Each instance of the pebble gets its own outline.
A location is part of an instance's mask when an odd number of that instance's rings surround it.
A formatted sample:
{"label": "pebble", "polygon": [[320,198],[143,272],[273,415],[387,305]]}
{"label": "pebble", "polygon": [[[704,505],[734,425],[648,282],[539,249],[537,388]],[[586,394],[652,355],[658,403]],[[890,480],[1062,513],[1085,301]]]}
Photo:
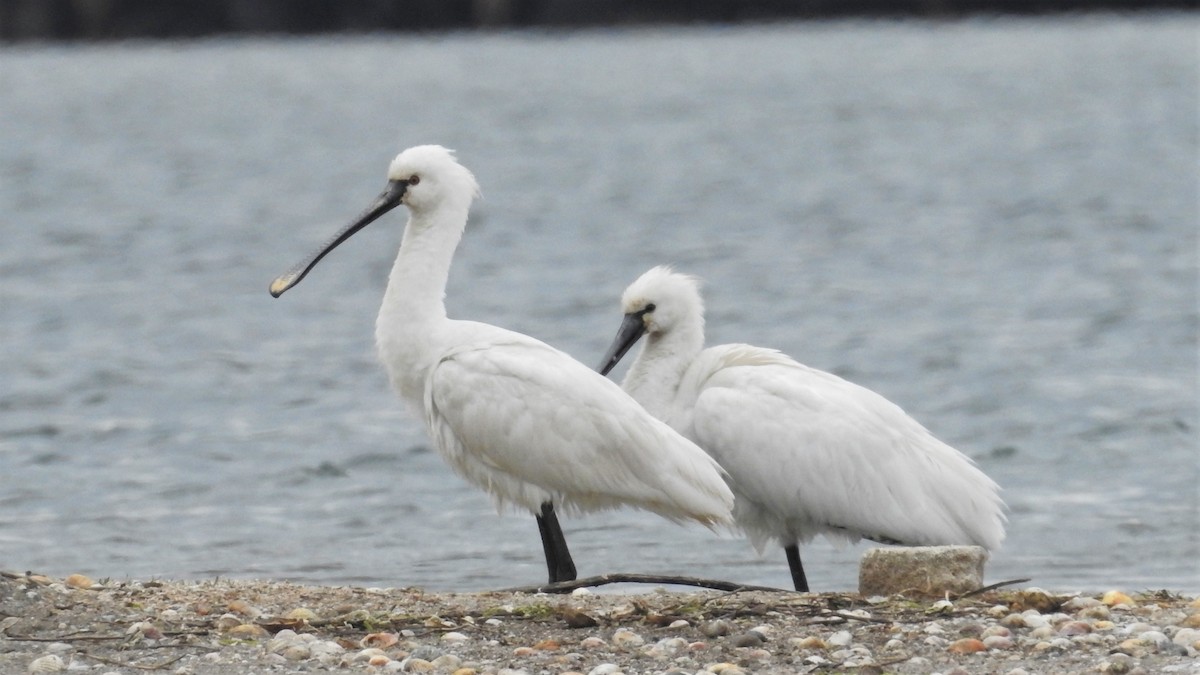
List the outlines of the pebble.
{"label": "pebble", "polygon": [[669,658],[688,649],[689,645],[687,641],[682,638],[676,637],[662,639],[646,650],[647,655],[656,658],[662,659]]}
{"label": "pebble", "polygon": [[1071,636],[1087,634],[1092,632],[1092,628],[1090,624],[1080,621],[1070,621],[1065,623],[1059,628],[1058,633],[1063,636]]}
{"label": "pebble", "polygon": [[642,646],[645,641],[641,636],[626,628],[618,628],[611,637],[611,643],[616,647],[623,649],[627,649]]}
{"label": "pebble", "polygon": [[580,642],[580,646],[584,649],[593,650],[601,649],[607,646],[607,642],[601,638],[593,636],[591,636],[584,639]]}
{"label": "pebble", "polygon": [[460,632],[454,631],[445,633],[440,637],[441,641],[446,642],[455,643],[468,641],[470,638],[466,635]]}
{"label": "pebble", "polygon": [[588,675],[613,675],[621,672],[620,668],[618,665],[611,663],[606,663],[598,665],[589,671]]}
{"label": "pebble", "polygon": [[50,654],[34,659],[28,666],[28,673],[42,673],[57,672],[65,670],[67,666],[63,659],[59,656],[55,654]]}
{"label": "pebble", "polygon": [[732,638],[732,645],[735,647],[756,647],[764,642],[762,635],[752,631],[737,635]]}
{"label": "pebble", "polygon": [[1160,648],[1170,643],[1170,639],[1163,633],[1157,630],[1148,630],[1138,635],[1138,639],[1144,642]]}
{"label": "pebble", "polygon": [[844,647],[850,645],[854,639],[852,635],[849,631],[843,630],[842,631],[838,631],[829,636],[825,641],[829,646],[838,647]]}
{"label": "pebble", "polygon": [[732,632],[732,624],[724,620],[715,620],[703,623],[699,628],[700,632],[707,637],[711,638],[728,635]]}
{"label": "pebble", "polygon": [[1002,635],[992,635],[983,638],[982,643],[988,650],[997,649],[1010,649],[1014,647],[1015,643],[1010,637]]}

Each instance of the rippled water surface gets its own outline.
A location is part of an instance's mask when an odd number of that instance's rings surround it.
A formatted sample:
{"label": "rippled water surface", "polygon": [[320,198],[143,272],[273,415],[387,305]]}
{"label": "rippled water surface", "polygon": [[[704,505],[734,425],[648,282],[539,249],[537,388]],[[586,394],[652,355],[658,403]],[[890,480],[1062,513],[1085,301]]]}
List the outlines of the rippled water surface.
{"label": "rippled water surface", "polygon": [[[422,428],[396,402],[373,355],[373,321],[403,221],[396,214],[358,234],[282,300],[269,298],[266,284],[378,194],[391,156],[401,147],[434,141],[456,149],[484,186],[447,291],[451,315],[488,321],[537,336],[593,365],[619,325],[619,291],[650,265],[666,262],[706,278],[710,340],[770,345],[885,394],[1001,482],[1012,511],[1008,541],[989,564],[989,581],[1028,576],[1045,588],[1200,588],[1200,451],[1197,446],[1197,18],[1185,15],[930,23],[826,23],[747,28],[75,46],[21,46],[0,51],[0,568],[111,577],[258,577],[440,589],[488,589],[544,579],[536,526],[526,514],[495,514],[486,496],[461,482],[428,447]],[[582,575],[618,571],[681,573],[777,585],[789,583],[781,552],[760,557],[743,541],[626,510],[564,521]],[[820,540],[804,549],[814,589],[854,589],[861,546],[839,550]]]}

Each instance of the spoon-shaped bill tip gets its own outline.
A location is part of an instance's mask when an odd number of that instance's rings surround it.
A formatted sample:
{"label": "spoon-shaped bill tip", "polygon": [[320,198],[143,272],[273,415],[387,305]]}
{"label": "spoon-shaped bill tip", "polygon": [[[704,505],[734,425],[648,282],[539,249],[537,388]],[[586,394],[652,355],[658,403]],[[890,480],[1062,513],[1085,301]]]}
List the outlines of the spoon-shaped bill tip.
{"label": "spoon-shaped bill tip", "polygon": [[275,278],[270,284],[269,291],[272,296],[278,298],[287,290],[293,286],[296,280],[296,275],[290,272]]}
{"label": "spoon-shaped bill tip", "polygon": [[287,272],[277,278],[270,284],[269,291],[273,297],[278,297],[301,281],[308,273],[323,257],[358,231],[392,209],[401,204],[408,186],[408,180],[391,180],[386,188],[365,211],[318,248],[307,258],[299,262]]}

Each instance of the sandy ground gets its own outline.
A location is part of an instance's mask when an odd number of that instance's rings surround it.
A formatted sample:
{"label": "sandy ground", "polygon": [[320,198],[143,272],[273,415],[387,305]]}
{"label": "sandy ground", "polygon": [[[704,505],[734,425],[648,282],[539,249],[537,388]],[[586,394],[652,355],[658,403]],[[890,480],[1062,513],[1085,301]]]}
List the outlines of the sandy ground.
{"label": "sandy ground", "polygon": [[180,674],[294,672],[420,672],[497,675],[651,673],[777,673],[840,672],[865,673],[1200,673],[1200,599],[1167,592],[1150,594],[1058,595],[1034,589],[999,589],[949,601],[756,591],[666,590],[652,586],[624,585],[619,590],[558,595],[504,592],[457,594],[404,589],[304,586],[274,581],[94,581],[77,575],[59,580],[35,574],[0,573],[0,673],[87,671],[99,673],[167,672]]}

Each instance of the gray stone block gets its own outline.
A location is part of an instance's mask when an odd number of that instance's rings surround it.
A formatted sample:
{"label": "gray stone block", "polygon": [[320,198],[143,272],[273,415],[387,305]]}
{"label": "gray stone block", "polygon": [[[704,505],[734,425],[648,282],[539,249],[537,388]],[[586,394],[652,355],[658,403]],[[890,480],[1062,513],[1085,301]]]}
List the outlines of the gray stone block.
{"label": "gray stone block", "polygon": [[972,591],[983,586],[984,565],[988,555],[984,548],[977,546],[931,546],[927,547],[902,547],[874,548],[866,551],[861,558],[859,576],[859,593],[865,597],[903,594],[907,596],[942,597],[947,593],[956,594]]}

